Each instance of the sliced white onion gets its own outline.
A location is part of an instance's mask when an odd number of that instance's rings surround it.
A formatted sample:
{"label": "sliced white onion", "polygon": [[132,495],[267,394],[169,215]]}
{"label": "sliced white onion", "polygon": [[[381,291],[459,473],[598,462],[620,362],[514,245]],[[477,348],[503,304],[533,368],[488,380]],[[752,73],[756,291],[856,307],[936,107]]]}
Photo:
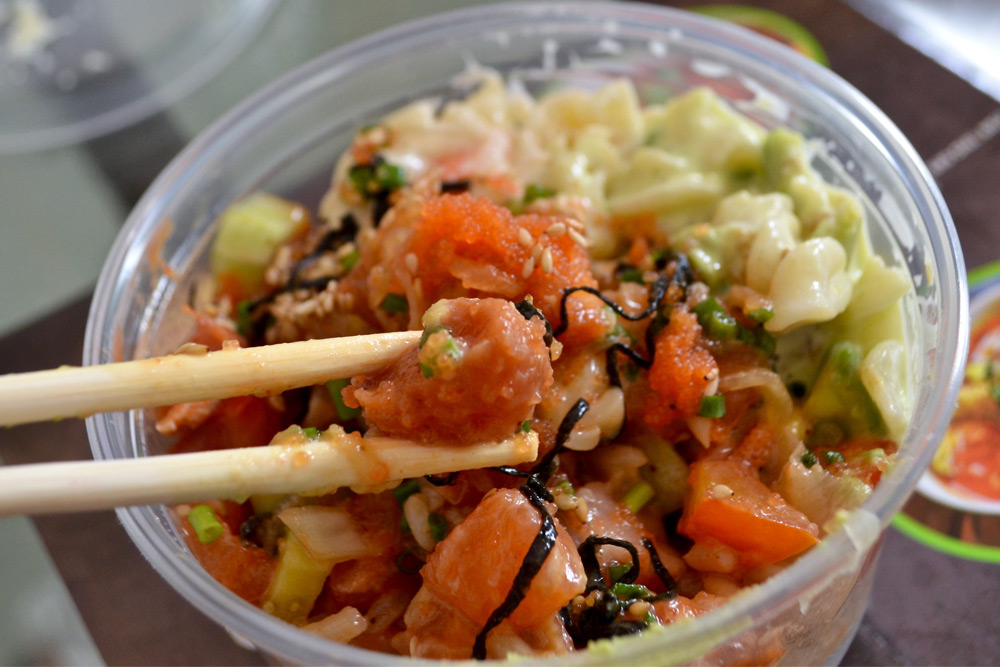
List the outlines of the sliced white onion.
{"label": "sliced white onion", "polygon": [[590,426],[592,427],[582,429],[578,427],[571,432],[565,443],[565,448],[576,451],[590,451],[597,447],[600,441],[601,435],[601,430],[599,426]]}
{"label": "sliced white onion", "polygon": [[342,508],[316,505],[287,508],[279,513],[278,517],[305,547],[313,558],[321,562],[341,562],[376,553],[365,540],[350,515]]}
{"label": "sliced white onion", "polygon": [[711,444],[711,430],[712,424],[710,419],[698,416],[687,418],[687,426],[696,439],[703,447],[708,448]]}
{"label": "sliced white onion", "polygon": [[369,624],[365,618],[358,610],[352,607],[345,607],[340,612],[333,614],[313,623],[302,626],[302,629],[338,643],[345,643],[357,637],[367,629]]}
{"label": "sliced white onion", "polygon": [[775,411],[775,416],[787,416],[792,412],[793,406],[792,401],[787,389],[781,379],[775,372],[762,368],[751,368],[724,376],[719,381],[719,391],[723,393],[756,387],[761,389],[770,408]]}

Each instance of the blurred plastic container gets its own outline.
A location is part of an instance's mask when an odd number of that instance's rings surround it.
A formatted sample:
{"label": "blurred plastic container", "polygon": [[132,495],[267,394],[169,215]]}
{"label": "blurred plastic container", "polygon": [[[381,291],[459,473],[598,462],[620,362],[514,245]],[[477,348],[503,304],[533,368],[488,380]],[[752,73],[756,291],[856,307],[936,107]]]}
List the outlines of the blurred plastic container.
{"label": "blurred plastic container", "polygon": [[[315,205],[327,185],[333,162],[359,128],[405,102],[430,96],[453,97],[463,94],[452,81],[472,62],[518,77],[532,93],[562,86],[596,86],[615,77],[629,76],[645,101],[659,101],[697,86],[709,86],[763,126],[790,126],[820,145],[815,165],[827,179],[856,191],[867,208],[874,248],[891,265],[902,266],[912,275],[915,295],[910,304],[911,362],[917,408],[896,465],[861,509],[851,515],[842,528],[785,571],[694,622],[673,625],[615,644],[614,663],[731,663],[777,636],[784,644],[787,664],[837,663],[847,648],[866,606],[883,528],[913,489],[945,430],[960,382],[968,336],[965,273],[956,235],[941,197],[916,153],[891,122],[857,91],[824,68],[756,34],[692,14],[629,3],[507,4],[451,13],[388,30],[343,47],[295,71],[244,103],[195,140],[153,185],[132,214],[106,263],[93,304],[84,351],[87,364],[166,353],[182,342],[187,324],[179,312],[195,276],[204,269],[215,218],[234,199],[261,188]],[[174,587],[204,613],[277,660],[306,663],[389,664],[393,657],[327,642],[273,618],[231,595],[200,568],[176,533],[164,506],[119,509],[121,520],[141,551]],[[164,444],[143,413],[101,415],[87,421],[95,458],[121,458],[162,452]],[[587,651],[562,658],[558,664],[607,663],[607,652]],[[172,272],[165,275],[157,261],[148,261],[155,248]]]}
{"label": "blurred plastic container", "polygon": [[87,140],[126,127],[171,105],[215,75],[251,42],[274,8],[273,0],[27,0],[0,0],[0,153],[21,153],[51,148]]}

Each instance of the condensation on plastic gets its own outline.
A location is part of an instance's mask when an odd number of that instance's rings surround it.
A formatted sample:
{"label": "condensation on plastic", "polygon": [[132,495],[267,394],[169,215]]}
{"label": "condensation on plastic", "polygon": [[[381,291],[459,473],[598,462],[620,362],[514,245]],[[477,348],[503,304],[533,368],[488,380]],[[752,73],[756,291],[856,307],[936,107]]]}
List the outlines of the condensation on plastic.
{"label": "condensation on plastic", "polygon": [[[968,339],[966,278],[956,233],[937,187],[908,141],[874,105],[837,76],[784,47],[742,29],[680,11],[626,3],[506,4],[455,12],[403,25],[342,47],[293,72],[239,106],[205,132],[171,163],[136,207],[111,252],[99,281],[86,332],[85,364],[148,356],[173,350],[187,332],[179,310],[204,262],[215,218],[232,200],[260,188],[316,204],[327,184],[334,160],[357,129],[403,103],[432,95],[446,100],[462,94],[451,83],[472,62],[518,77],[532,93],[563,85],[594,86],[615,77],[630,76],[645,101],[659,101],[697,86],[707,85],[765,126],[787,125],[825,147],[816,166],[828,177],[857,192],[866,204],[875,251],[912,274],[916,295],[909,304],[916,411],[896,464],[860,511],[853,513],[840,529],[784,571],[692,623],[672,625],[613,643],[615,663],[728,663],[744,650],[762,650],[777,639],[786,647],[782,663],[837,663],[851,640],[867,603],[882,530],[913,489],[945,430],[959,387]],[[121,508],[118,514],[134,542],[164,578],[201,611],[277,660],[298,663],[383,664],[412,661],[330,643],[275,619],[230,594],[201,569],[174,530],[166,507]],[[93,416],[87,424],[95,458],[108,459],[159,453],[163,445],[141,412]],[[554,661],[560,664],[599,664],[610,659],[605,650],[580,652]],[[161,270],[162,262],[183,278],[175,281]]]}

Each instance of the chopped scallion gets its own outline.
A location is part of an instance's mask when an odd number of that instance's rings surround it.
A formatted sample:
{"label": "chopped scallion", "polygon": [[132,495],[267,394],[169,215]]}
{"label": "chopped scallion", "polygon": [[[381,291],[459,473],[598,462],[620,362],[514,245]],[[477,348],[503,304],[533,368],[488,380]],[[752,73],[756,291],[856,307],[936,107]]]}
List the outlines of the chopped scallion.
{"label": "chopped scallion", "polygon": [[441,515],[436,513],[430,513],[428,516],[428,525],[432,538],[437,542],[441,541],[447,536],[448,530],[447,520]]}
{"label": "chopped scallion", "polygon": [[238,334],[239,333],[245,337],[250,337],[252,330],[252,311],[256,301],[250,299],[246,299],[238,303],[236,307],[237,320],[236,321]]}
{"label": "chopped scallion", "polygon": [[647,587],[635,584],[615,583],[611,588],[611,592],[620,600],[642,599],[650,596],[650,592]]}
{"label": "chopped scallion", "polygon": [[635,267],[625,267],[620,269],[618,273],[619,281],[623,283],[627,282],[631,283],[644,284],[643,275],[642,271]]}
{"label": "chopped scallion", "polygon": [[430,336],[438,331],[442,330],[446,328],[444,325],[434,325],[424,329],[424,330],[418,345],[418,349],[423,348],[427,341]]}
{"label": "chopped scallion", "polygon": [[705,330],[710,337],[722,340],[733,338],[738,332],[738,323],[715,298],[709,297],[695,306],[693,310],[697,317],[699,323]]}
{"label": "chopped scallion", "polygon": [[377,184],[384,190],[394,190],[402,187],[405,183],[405,173],[403,168],[386,162],[379,162],[374,169],[374,178]]}
{"label": "chopped scallion", "polygon": [[360,251],[356,248],[346,255],[342,256],[339,261],[342,268],[345,273],[350,272],[360,259]]}
{"label": "chopped scallion", "polygon": [[609,566],[609,573],[613,582],[617,583],[620,579],[632,569],[632,563],[623,563],[621,564],[616,564]]}
{"label": "chopped scallion", "polygon": [[348,407],[344,402],[341,391],[350,384],[350,379],[341,379],[327,382],[326,387],[333,401],[339,422],[346,422],[361,416],[361,409]]}
{"label": "chopped scallion", "polygon": [[820,453],[823,458],[823,462],[827,465],[844,462],[845,458],[841,452],[834,450],[824,450]]}
{"label": "chopped scallion", "polygon": [[419,367],[422,375],[426,380],[434,376],[434,369],[430,366],[422,362],[418,362]]}
{"label": "chopped scallion", "polygon": [[538,184],[530,184],[525,188],[524,201],[525,205],[530,204],[539,199],[551,198],[557,194],[554,189]]}
{"label": "chopped scallion", "polygon": [[765,308],[757,308],[747,313],[748,317],[754,321],[762,324],[771,319],[774,315],[773,309]]}
{"label": "chopped scallion", "polygon": [[408,549],[396,558],[395,563],[396,569],[405,574],[415,574],[419,572],[424,563],[418,558]]}
{"label": "chopped scallion", "polygon": [[209,505],[205,504],[195,506],[191,509],[187,517],[188,521],[194,530],[199,541],[204,544],[210,544],[216,541],[222,537],[225,531],[224,526]]}
{"label": "chopped scallion", "polygon": [[703,396],[701,400],[698,416],[708,418],[720,418],[726,415],[726,407],[725,396],[721,394],[707,396]]}
{"label": "chopped scallion", "polygon": [[318,439],[320,435],[320,430],[316,427],[309,427],[302,429],[302,434],[306,436],[309,440],[314,440]]}
{"label": "chopped scallion", "polygon": [[807,468],[811,468],[818,463],[818,459],[815,454],[811,451],[806,451],[800,458],[801,463]]}
{"label": "chopped scallion", "polygon": [[388,313],[393,314],[402,314],[407,312],[408,308],[408,303],[405,296],[397,293],[388,293],[380,303],[379,308]]}
{"label": "chopped scallion", "polygon": [[419,483],[416,479],[411,479],[403,482],[392,491],[392,492],[399,505],[402,506],[408,497],[418,492],[420,488]]}
{"label": "chopped scallion", "polygon": [[637,513],[655,496],[655,491],[651,485],[643,480],[636,483],[625,495],[623,502],[633,514]]}
{"label": "chopped scallion", "polygon": [[523,433],[529,433],[531,430],[531,420],[525,420],[520,427],[520,431]]}

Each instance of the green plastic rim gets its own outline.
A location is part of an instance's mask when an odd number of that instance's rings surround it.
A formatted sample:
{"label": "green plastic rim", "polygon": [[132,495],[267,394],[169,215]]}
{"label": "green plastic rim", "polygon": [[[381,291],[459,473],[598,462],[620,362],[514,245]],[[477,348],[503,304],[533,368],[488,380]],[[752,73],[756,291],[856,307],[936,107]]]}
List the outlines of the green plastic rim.
{"label": "green plastic rim", "polygon": [[892,519],[892,526],[900,532],[915,541],[945,554],[969,560],[993,564],[1000,564],[1000,547],[978,544],[972,544],[944,534],[928,527],[904,513],[899,513]]}
{"label": "green plastic rim", "polygon": [[830,66],[827,54],[818,41],[804,26],[790,18],[777,12],[761,8],[741,5],[714,5],[691,9],[695,12],[734,23],[749,28],[783,43],[824,66]]}

